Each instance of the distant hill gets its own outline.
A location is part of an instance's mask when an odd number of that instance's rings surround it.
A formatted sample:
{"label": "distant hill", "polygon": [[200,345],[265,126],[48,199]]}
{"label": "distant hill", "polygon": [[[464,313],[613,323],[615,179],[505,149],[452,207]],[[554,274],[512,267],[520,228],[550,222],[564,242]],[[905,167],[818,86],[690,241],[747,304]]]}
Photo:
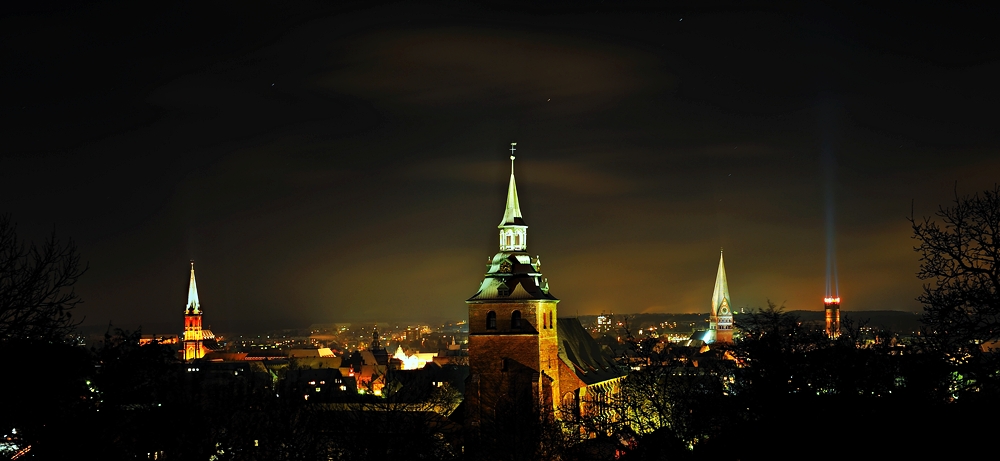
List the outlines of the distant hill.
{"label": "distant hill", "polygon": [[[884,328],[899,333],[906,333],[919,331],[921,324],[921,313],[888,310],[866,311],[842,311],[841,316],[842,325],[849,321],[875,328]],[[804,322],[825,322],[825,313],[821,311],[796,310],[788,312],[797,316]]]}
{"label": "distant hill", "polygon": [[[643,313],[641,314],[615,314],[611,317],[616,324],[627,318],[630,327],[635,331],[652,326],[657,326],[661,328],[666,324],[671,326],[666,331],[682,332],[708,328],[709,313],[684,313],[680,314],[664,313]],[[842,325],[851,322],[877,328],[885,328],[898,333],[907,333],[919,331],[921,314],[912,312],[885,310],[878,311],[841,311]],[[787,312],[798,317],[804,322],[813,323],[821,323],[825,321],[825,313],[821,311],[796,310]],[[597,315],[582,315],[578,318],[584,326],[588,328],[596,325]],[[734,319],[739,322],[740,317],[746,315],[737,313]]]}

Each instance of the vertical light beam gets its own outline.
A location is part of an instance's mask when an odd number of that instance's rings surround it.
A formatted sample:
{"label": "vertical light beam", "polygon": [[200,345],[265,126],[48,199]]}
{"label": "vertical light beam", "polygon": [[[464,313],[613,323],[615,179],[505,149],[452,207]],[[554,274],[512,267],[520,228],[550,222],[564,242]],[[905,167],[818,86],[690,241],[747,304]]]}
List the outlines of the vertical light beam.
{"label": "vertical light beam", "polygon": [[827,145],[823,150],[823,164],[825,180],[825,222],[826,244],[826,297],[839,296],[839,285],[836,255],[835,222],[835,198],[834,187],[836,166],[831,146]]}
{"label": "vertical light beam", "polygon": [[836,131],[836,114],[838,107],[837,103],[828,102],[821,104],[820,125],[822,137],[822,148],[821,152],[824,183],[825,229],[826,237],[826,297],[839,297],[839,283],[836,257],[835,220],[835,195],[836,173],[837,168],[833,144]]}

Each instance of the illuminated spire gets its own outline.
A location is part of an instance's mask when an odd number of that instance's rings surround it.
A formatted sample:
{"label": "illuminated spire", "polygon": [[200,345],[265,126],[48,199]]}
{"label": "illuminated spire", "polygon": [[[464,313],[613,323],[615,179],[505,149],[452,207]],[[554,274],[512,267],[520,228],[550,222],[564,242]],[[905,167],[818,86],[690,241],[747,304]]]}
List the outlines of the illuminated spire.
{"label": "illuminated spire", "polygon": [[514,174],[514,162],[515,158],[514,154],[516,143],[511,143],[511,173],[504,216],[502,221],[498,227],[500,230],[500,251],[526,251],[526,231],[527,227],[521,215]]}
{"label": "illuminated spire", "polygon": [[716,316],[720,315],[719,309],[724,303],[728,311],[722,314],[723,315],[729,314],[728,310],[731,303],[722,253],[720,248],[720,260],[715,287],[712,299],[712,316]]}
{"label": "illuminated spire", "polygon": [[189,290],[188,301],[186,310],[188,313],[199,314],[201,313],[200,306],[195,277],[194,266],[194,262],[191,260],[191,268]]}
{"label": "illuminated spire", "polygon": [[516,149],[516,143],[511,143],[511,173],[507,197],[505,213],[500,226],[509,225],[524,225],[520,209],[519,204],[514,173],[514,165],[515,155],[512,154]]}

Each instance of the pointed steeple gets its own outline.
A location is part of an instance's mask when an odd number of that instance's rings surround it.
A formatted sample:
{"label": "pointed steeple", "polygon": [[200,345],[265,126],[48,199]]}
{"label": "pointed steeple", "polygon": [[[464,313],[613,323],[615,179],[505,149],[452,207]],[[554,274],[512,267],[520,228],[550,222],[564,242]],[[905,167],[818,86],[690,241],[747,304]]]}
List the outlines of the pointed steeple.
{"label": "pointed steeple", "polygon": [[510,179],[507,197],[506,207],[503,219],[499,226],[510,225],[524,225],[519,205],[514,174],[512,172]]}
{"label": "pointed steeple", "polygon": [[196,314],[200,314],[200,304],[197,289],[194,268],[194,261],[191,261],[191,266],[189,290],[188,301],[186,309],[187,313]]}
{"label": "pointed steeple", "polygon": [[720,259],[716,282],[712,300],[712,317],[720,315],[719,309],[724,303],[728,310],[731,303],[724,264],[722,252],[720,248]]}
{"label": "pointed steeple", "polygon": [[513,153],[516,143],[511,143],[511,147],[512,155],[510,156],[511,162],[511,172],[507,196],[506,206],[504,216],[502,221],[500,227],[507,225],[524,225],[519,204],[514,173],[514,163],[515,157]]}
{"label": "pointed steeple", "polygon": [[511,143],[511,173],[504,216],[502,222],[497,226],[500,230],[500,251],[526,251],[526,232],[527,226],[522,218],[516,187],[516,183],[514,175],[514,162],[515,158],[514,154],[516,143]]}

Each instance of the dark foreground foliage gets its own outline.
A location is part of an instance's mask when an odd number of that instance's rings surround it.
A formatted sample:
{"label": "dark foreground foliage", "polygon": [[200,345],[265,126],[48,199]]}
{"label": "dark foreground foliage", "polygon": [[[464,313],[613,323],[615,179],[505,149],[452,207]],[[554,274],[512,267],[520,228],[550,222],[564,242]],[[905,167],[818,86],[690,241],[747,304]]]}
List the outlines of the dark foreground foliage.
{"label": "dark foreground foliage", "polygon": [[[602,459],[643,460],[680,459],[772,459],[777,456],[821,458],[923,456],[927,451],[987,446],[989,426],[972,422],[982,421],[984,409],[997,407],[1000,400],[981,383],[958,373],[947,352],[921,337],[907,338],[846,319],[842,335],[834,340],[828,339],[820,327],[806,324],[774,305],[737,317],[741,335],[733,345],[701,348],[632,340],[622,360],[632,368],[616,397],[603,403],[605,414],[580,418],[577,424],[590,434],[587,444],[602,443],[608,448]],[[575,457],[572,449],[565,451],[564,459],[599,459],[593,451]]]}

